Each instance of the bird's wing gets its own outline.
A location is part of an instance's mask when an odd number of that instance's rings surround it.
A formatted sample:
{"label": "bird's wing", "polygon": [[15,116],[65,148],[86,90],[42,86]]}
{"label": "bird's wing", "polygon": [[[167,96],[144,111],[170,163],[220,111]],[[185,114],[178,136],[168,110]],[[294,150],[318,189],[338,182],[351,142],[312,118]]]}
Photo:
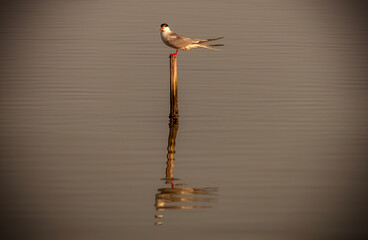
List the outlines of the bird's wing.
{"label": "bird's wing", "polygon": [[208,42],[211,41],[218,40],[223,38],[225,37],[217,37],[219,38],[207,39],[194,39],[198,41],[198,43]]}
{"label": "bird's wing", "polygon": [[168,35],[167,40],[169,43],[171,45],[176,48],[181,48],[189,45],[195,42],[191,39],[179,34],[173,32]]}

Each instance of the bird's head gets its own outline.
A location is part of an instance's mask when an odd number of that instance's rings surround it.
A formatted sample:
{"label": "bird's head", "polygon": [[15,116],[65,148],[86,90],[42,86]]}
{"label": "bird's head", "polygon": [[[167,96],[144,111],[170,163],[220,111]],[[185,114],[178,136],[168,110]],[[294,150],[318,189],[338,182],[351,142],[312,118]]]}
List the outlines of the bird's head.
{"label": "bird's head", "polygon": [[161,25],[160,31],[164,32],[169,31],[170,31],[170,29],[168,25],[169,24],[164,23],[162,24]]}

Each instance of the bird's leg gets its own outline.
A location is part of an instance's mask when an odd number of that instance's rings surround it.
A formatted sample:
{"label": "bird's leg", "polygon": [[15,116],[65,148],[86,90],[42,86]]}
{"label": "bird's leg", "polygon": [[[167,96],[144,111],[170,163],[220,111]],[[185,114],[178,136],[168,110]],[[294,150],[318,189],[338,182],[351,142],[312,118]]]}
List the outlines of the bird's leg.
{"label": "bird's leg", "polygon": [[178,49],[177,49],[175,53],[171,54],[172,55],[177,55]]}

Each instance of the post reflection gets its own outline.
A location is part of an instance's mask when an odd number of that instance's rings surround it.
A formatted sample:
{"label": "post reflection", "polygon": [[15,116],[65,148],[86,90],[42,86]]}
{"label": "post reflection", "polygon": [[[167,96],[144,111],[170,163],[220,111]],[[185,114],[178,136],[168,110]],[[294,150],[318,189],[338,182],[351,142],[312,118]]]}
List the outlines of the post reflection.
{"label": "post reflection", "polygon": [[[157,189],[157,192],[155,196],[155,205],[156,211],[160,212],[155,215],[155,218],[164,218],[162,211],[169,210],[178,209],[185,210],[190,209],[209,208],[211,207],[210,202],[213,202],[215,199],[216,188],[209,187],[203,188],[188,187],[185,183],[179,183],[180,179],[174,177],[173,171],[175,158],[175,153],[176,137],[178,130],[178,118],[170,118],[169,128],[168,145],[167,149],[166,174],[165,178],[161,178],[166,186],[162,188]],[[161,225],[164,223],[161,221],[157,221],[154,225]]]}

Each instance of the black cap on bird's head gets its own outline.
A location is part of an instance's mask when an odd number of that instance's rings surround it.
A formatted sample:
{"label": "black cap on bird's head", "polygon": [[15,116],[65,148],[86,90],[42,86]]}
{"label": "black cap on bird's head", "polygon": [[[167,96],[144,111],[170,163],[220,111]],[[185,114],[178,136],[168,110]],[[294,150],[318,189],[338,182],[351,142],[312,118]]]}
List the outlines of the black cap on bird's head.
{"label": "black cap on bird's head", "polygon": [[165,29],[167,27],[169,27],[168,24],[164,23],[162,24],[161,25],[161,30],[160,28],[161,31]]}

